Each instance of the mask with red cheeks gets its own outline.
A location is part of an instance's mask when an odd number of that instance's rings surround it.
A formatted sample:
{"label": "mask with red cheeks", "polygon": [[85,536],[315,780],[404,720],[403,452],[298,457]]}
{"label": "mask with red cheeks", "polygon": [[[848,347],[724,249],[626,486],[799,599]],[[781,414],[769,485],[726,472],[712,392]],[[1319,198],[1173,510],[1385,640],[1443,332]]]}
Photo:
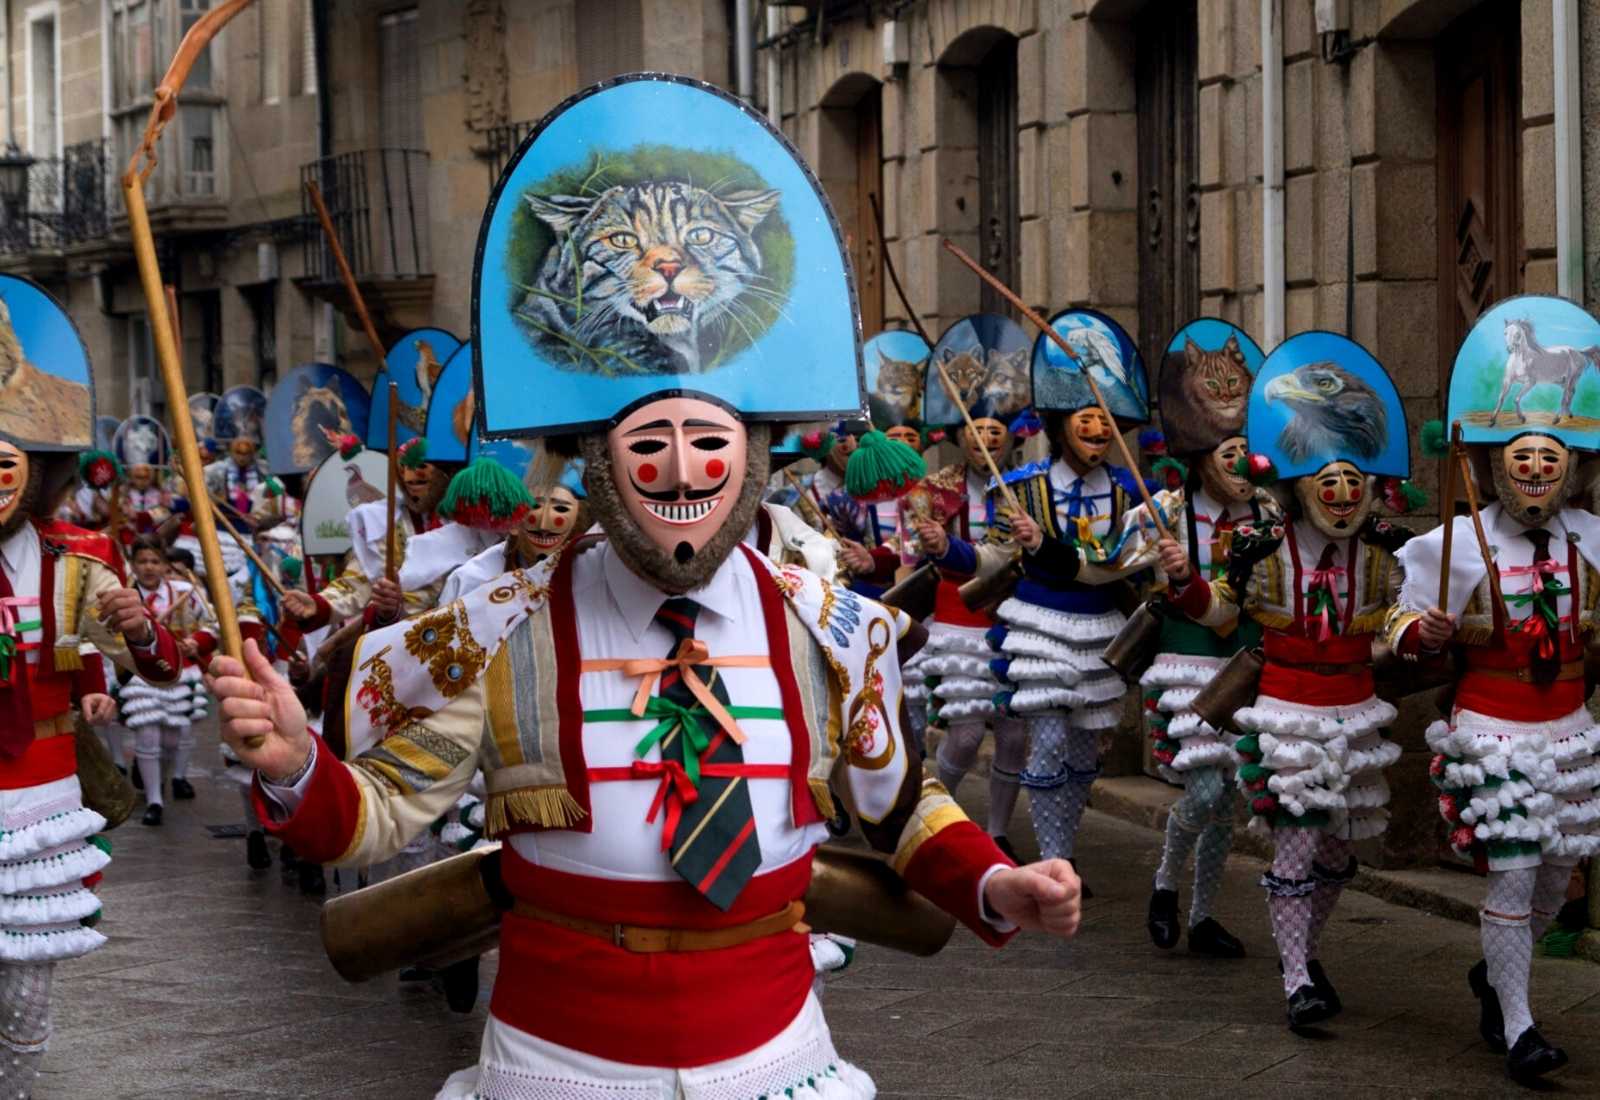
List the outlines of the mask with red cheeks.
{"label": "mask with red cheeks", "polygon": [[889,439],[901,442],[920,453],[924,450],[921,433],[914,428],[907,426],[896,426],[888,429],[885,433]]}
{"label": "mask with red cheeks", "polygon": [[1001,465],[1010,443],[1010,434],[1006,426],[999,421],[991,418],[975,418],[972,427],[963,426],[959,433],[961,445],[969,468],[985,473],[988,468],[982,453],[987,450],[997,466]]}
{"label": "mask with red cheeks", "polygon": [[1064,423],[1064,448],[1078,471],[1083,472],[1103,464],[1110,448],[1115,426],[1098,406],[1075,411]]}
{"label": "mask with red cheeks", "polygon": [[0,538],[14,531],[26,513],[29,504],[31,473],[30,461],[28,454],[9,442],[0,439]]}
{"label": "mask with red cheeks", "polygon": [[1365,475],[1350,462],[1336,461],[1325,466],[1315,474],[1295,479],[1295,489],[1303,514],[1321,532],[1331,538],[1347,538],[1355,534],[1365,522],[1372,510],[1372,494]]}
{"label": "mask with red cheeks", "polygon": [[538,554],[545,555],[552,553],[576,533],[579,520],[580,503],[570,490],[562,486],[558,486],[536,498],[534,507],[524,524],[524,536]]}
{"label": "mask with red cheeks", "polygon": [[128,472],[129,484],[133,489],[142,491],[149,488],[154,483],[154,470],[148,465],[140,464],[130,468]]}
{"label": "mask with red cheeks", "polygon": [[850,456],[858,447],[859,441],[856,436],[847,432],[838,435],[834,446],[829,450],[826,461],[835,472],[842,475],[845,471]]}
{"label": "mask with red cheeks", "polygon": [[742,493],[746,472],[748,438],[745,425],[720,405],[694,398],[678,397],[651,402],[634,411],[607,433],[606,442],[615,484],[629,517],[650,541],[681,565],[693,558],[724,525],[727,512]]}
{"label": "mask with red cheeks", "polygon": [[1572,491],[1574,479],[1569,476],[1573,466],[1569,449],[1557,439],[1539,434],[1527,434],[1518,437],[1502,449],[1492,467],[1497,495],[1502,505],[1518,522],[1530,527],[1542,525],[1566,503]]}
{"label": "mask with red cheeks", "polygon": [[258,448],[254,442],[244,439],[235,439],[229,445],[229,452],[235,464],[242,469],[248,468],[256,462]]}
{"label": "mask with red cheeks", "polygon": [[1224,441],[1201,458],[1199,471],[1202,485],[1213,498],[1224,504],[1243,504],[1252,498],[1254,488],[1249,480],[1234,471],[1237,463],[1249,455],[1245,437],[1235,436]]}

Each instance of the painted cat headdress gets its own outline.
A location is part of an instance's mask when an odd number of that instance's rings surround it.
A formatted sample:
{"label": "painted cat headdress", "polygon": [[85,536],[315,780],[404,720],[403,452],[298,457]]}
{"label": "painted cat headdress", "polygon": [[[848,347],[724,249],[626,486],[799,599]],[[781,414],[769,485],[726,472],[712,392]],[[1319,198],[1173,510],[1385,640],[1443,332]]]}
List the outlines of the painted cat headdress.
{"label": "painted cat headdress", "polygon": [[863,350],[871,423],[876,430],[884,431],[894,427],[911,427],[921,430],[924,378],[930,348],[919,334],[904,330],[890,330],[879,333],[868,340]]}
{"label": "painted cat headdress", "polygon": [[1245,332],[1227,321],[1202,317],[1180,327],[1167,343],[1158,378],[1158,392],[1161,426],[1169,453],[1181,455],[1210,451],[1226,439],[1243,433],[1252,378],[1265,357],[1261,349]]}
{"label": "painted cat headdress", "polygon": [[671,394],[709,398],[753,421],[831,420],[860,416],[865,406],[853,284],[838,227],[816,180],[788,142],[759,113],[711,85],[665,74],[636,74],[597,84],[562,103],[536,126],[511,158],[489,203],[479,235],[473,290],[473,370],[481,426],[486,439],[602,431],[645,399]]}

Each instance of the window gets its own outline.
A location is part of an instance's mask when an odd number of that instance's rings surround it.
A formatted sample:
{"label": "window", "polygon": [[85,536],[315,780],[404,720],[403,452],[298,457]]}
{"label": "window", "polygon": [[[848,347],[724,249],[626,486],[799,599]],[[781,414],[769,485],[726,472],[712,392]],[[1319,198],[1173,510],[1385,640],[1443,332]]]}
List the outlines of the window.
{"label": "window", "polygon": [[43,158],[60,156],[61,147],[60,124],[60,83],[58,62],[56,10],[54,3],[28,9],[27,18],[26,60],[28,138],[28,150],[34,157]]}
{"label": "window", "polygon": [[424,148],[420,101],[417,8],[410,8],[385,14],[379,19],[380,121],[380,144],[383,148],[414,149]]}
{"label": "window", "polygon": [[263,104],[271,105],[279,102],[282,95],[282,50],[284,35],[283,21],[284,9],[282,3],[259,3],[256,10],[257,15],[259,70],[259,97]]}
{"label": "window", "polygon": [[[213,7],[214,0],[106,0],[109,38],[111,109],[117,163],[126,163],[137,146],[147,121],[153,90],[185,32]],[[223,108],[215,57],[209,44],[197,57],[183,92],[183,102],[173,129],[177,151],[160,158],[151,189],[152,203],[184,198],[215,200],[225,197],[225,152],[222,142],[223,126],[218,114]]]}
{"label": "window", "polygon": [[643,32],[640,0],[584,0],[579,6],[576,31],[578,83],[582,88],[603,79],[643,68]]}
{"label": "window", "polygon": [[144,313],[128,314],[125,324],[129,387],[129,415],[147,415],[165,421],[166,407],[164,393],[157,381],[152,336]]}
{"label": "window", "polygon": [[256,385],[263,390],[269,389],[277,380],[276,319],[276,284],[266,283],[241,289],[252,316],[252,348],[255,365]]}

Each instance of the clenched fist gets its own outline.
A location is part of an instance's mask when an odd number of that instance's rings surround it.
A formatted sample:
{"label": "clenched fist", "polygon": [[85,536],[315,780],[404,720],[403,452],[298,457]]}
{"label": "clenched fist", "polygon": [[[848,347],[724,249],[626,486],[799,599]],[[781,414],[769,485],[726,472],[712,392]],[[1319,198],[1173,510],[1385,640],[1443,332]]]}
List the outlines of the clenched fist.
{"label": "clenched fist", "polygon": [[1160,538],[1157,544],[1158,558],[1162,571],[1172,582],[1183,583],[1188,580],[1191,572],[1191,563],[1185,550],[1173,538]]}
{"label": "clenched fist", "polygon": [[985,902],[990,911],[1025,930],[1038,931],[1063,939],[1072,937],[1077,931],[1081,914],[1081,883],[1070,863],[1062,859],[1050,859],[994,873],[985,886]]}
{"label": "clenched fist", "polygon": [[119,632],[133,645],[148,646],[155,639],[155,632],[147,610],[137,593],[124,586],[103,591],[97,599],[97,611],[100,621],[113,630]]}
{"label": "clenched fist", "polygon": [[1454,636],[1457,618],[1436,607],[1427,610],[1418,622],[1418,639],[1423,649],[1430,652],[1436,652],[1444,647]]}
{"label": "clenched fist", "polygon": [[389,624],[401,616],[403,594],[399,584],[385,577],[375,580],[372,585],[372,600],[371,605],[379,622]]}
{"label": "clenched fist", "polygon": [[853,540],[841,538],[839,542],[839,557],[847,569],[854,574],[870,574],[874,568],[874,562],[871,553],[860,543]]}
{"label": "clenched fist", "polygon": [[941,525],[931,520],[918,520],[913,523],[924,552],[931,557],[940,558],[947,552],[949,545],[948,534]]}
{"label": "clenched fist", "polygon": [[1029,552],[1036,551],[1042,544],[1044,535],[1041,527],[1027,513],[1012,513],[1010,520],[1012,539]]}
{"label": "clenched fist", "polygon": [[317,613],[317,605],[314,598],[309,593],[296,589],[285,592],[281,600],[282,608],[297,620],[304,620],[312,618]]}

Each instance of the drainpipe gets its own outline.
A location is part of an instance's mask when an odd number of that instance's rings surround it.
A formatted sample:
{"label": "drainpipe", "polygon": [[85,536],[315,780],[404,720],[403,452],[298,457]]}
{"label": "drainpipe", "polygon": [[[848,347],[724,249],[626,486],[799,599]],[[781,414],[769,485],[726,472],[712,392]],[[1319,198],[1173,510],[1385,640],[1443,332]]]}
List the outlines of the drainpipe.
{"label": "drainpipe", "polygon": [[1583,222],[1578,205],[1581,195],[1581,125],[1579,104],[1580,56],[1578,0],[1554,0],[1552,13],[1554,28],[1554,108],[1556,235],[1557,239],[1557,294],[1581,304],[1584,298]]}
{"label": "drainpipe", "polygon": [[1281,0],[1261,0],[1260,9],[1261,24],[1263,201],[1262,206],[1263,347],[1269,352],[1285,339],[1285,257],[1283,95],[1282,91],[1283,61]]}
{"label": "drainpipe", "polygon": [[752,0],[735,0],[735,30],[736,94],[747,103],[752,100],[754,81],[753,56],[754,40],[752,11]]}
{"label": "drainpipe", "polygon": [[0,19],[4,20],[0,28],[0,37],[4,43],[5,55],[2,59],[5,78],[5,87],[1,89],[6,99],[6,136],[8,145],[15,146],[14,117],[15,111],[13,90],[14,86],[14,75],[12,71],[12,54],[11,17],[12,11],[11,0],[3,0],[3,9],[0,9]]}
{"label": "drainpipe", "polygon": [[[782,51],[777,45],[771,45],[767,51],[766,64],[766,79],[767,113],[769,120],[774,127],[781,129],[782,88],[781,79]],[[765,9],[766,35],[769,44],[775,40],[781,28],[781,14],[776,3],[768,2]]]}

